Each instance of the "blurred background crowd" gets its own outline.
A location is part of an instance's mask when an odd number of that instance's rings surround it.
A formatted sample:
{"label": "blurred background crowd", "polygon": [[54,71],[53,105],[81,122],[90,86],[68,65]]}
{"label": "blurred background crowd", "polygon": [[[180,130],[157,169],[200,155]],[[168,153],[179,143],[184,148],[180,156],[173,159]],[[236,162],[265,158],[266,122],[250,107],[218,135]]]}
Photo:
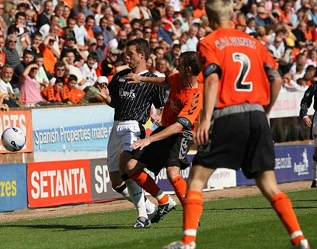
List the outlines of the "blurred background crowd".
{"label": "blurred background crowd", "polygon": [[[124,49],[126,41],[142,37],[148,41],[151,49],[151,55],[147,62],[148,70],[159,76],[168,76],[176,71],[179,54],[185,51],[196,51],[197,43],[211,32],[204,6],[206,0],[80,0],[74,2],[70,0],[59,1],[55,0],[3,0],[0,4],[0,65],[1,71],[0,94],[10,107],[21,106],[33,106],[63,103],[68,104],[88,103],[101,101],[95,93],[110,82],[114,74],[123,69],[127,68]],[[278,63],[284,82],[282,91],[305,91],[317,75],[316,71],[317,61],[317,3],[312,0],[234,0],[234,14],[232,18],[232,26],[245,32],[259,40],[272,54]]]}

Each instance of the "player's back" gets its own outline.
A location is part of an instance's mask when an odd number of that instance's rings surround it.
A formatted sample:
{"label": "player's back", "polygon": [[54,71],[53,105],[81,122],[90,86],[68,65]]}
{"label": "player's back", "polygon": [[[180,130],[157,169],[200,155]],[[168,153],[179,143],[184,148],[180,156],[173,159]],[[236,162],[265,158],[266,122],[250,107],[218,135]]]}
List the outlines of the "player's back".
{"label": "player's back", "polygon": [[217,108],[222,108],[227,106],[245,103],[258,103],[262,105],[268,105],[270,91],[268,82],[264,67],[268,66],[276,68],[277,66],[273,58],[262,44],[249,35],[241,31],[234,29],[218,29],[202,40],[199,45],[199,52],[202,57],[204,65],[207,66],[213,63],[221,67],[222,71],[222,75],[219,83]]}

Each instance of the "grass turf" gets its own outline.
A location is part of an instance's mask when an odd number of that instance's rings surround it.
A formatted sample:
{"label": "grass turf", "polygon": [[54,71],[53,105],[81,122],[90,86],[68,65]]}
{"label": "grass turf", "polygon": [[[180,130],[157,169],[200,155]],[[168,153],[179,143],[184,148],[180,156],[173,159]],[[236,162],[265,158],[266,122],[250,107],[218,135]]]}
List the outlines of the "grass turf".
{"label": "grass turf", "polygon": [[[150,228],[142,229],[133,228],[136,215],[135,210],[126,210],[114,212],[109,212],[43,219],[28,220],[13,222],[0,223],[0,248],[11,249],[103,249],[107,248],[118,249],[124,248],[137,249],[159,248],[173,241],[180,239],[182,234],[182,210],[179,205],[176,210],[167,215],[165,219],[157,224],[152,224]],[[202,249],[216,248],[221,249],[290,249],[289,238],[285,230],[267,201],[260,195],[246,197],[214,200],[205,202],[203,215],[201,219],[202,224],[198,231],[197,248]],[[315,224],[317,215],[317,201],[315,189],[288,192],[304,233],[309,240],[312,249],[317,248],[317,240]]]}

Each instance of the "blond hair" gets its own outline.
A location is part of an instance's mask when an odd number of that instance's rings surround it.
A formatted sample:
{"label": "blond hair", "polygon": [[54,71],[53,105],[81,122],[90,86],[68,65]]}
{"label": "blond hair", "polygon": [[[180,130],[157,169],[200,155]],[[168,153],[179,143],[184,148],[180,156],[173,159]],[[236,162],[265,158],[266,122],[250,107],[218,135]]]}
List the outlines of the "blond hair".
{"label": "blond hair", "polygon": [[229,21],[232,15],[233,11],[233,4],[232,0],[207,0],[205,4],[205,7],[207,15],[212,18],[212,19],[216,24],[220,24],[221,21]]}

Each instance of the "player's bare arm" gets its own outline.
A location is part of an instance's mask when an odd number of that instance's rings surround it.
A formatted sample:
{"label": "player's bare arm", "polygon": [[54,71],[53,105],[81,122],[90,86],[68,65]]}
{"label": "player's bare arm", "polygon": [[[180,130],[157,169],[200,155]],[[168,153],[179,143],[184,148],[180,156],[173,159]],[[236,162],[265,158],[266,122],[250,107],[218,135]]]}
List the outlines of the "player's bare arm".
{"label": "player's bare arm", "polygon": [[144,82],[154,84],[156,85],[170,88],[170,86],[167,81],[166,83],[166,78],[164,77],[147,77],[132,73],[129,73],[125,78],[128,82],[130,84],[138,84],[142,82]]}
{"label": "player's bare arm", "polygon": [[172,125],[157,133],[144,139],[138,140],[133,143],[130,147],[134,149],[142,149],[147,146],[153,142],[162,140],[169,137],[180,133],[183,129],[183,125],[177,122]]}
{"label": "player's bare arm", "polygon": [[217,94],[218,88],[219,78],[218,74],[214,73],[209,75],[205,78],[205,79],[203,95],[203,105],[200,124],[198,126],[194,135],[194,143],[198,145],[201,145],[205,143],[209,140],[209,132],[211,121],[211,120],[217,99]]}
{"label": "player's bare arm", "polygon": [[265,67],[265,71],[268,79],[270,83],[270,101],[268,105],[264,107],[266,115],[268,116],[270,111],[274,104],[277,98],[283,82],[282,79],[282,78],[276,69],[268,66],[267,64]]}

